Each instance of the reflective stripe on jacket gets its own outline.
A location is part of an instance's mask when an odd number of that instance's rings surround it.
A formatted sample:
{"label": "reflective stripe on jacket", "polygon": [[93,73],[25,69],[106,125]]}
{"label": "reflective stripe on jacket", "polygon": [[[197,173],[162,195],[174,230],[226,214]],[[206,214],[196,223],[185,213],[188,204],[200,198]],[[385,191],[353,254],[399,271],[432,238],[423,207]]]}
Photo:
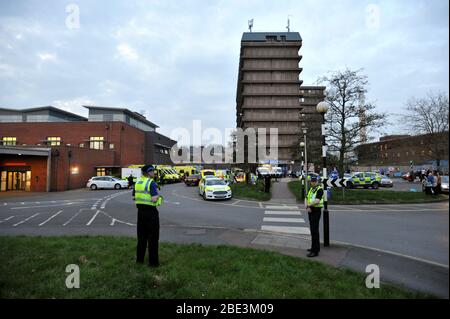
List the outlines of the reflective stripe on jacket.
{"label": "reflective stripe on jacket", "polygon": [[155,202],[152,201],[152,197],[150,193],[150,186],[153,181],[153,179],[145,177],[141,177],[137,183],[135,185],[135,203],[137,204],[141,204],[153,206],[159,206],[162,204],[162,200],[163,200],[161,196],[159,196],[157,201]]}
{"label": "reflective stripe on jacket", "polygon": [[321,186],[317,186],[313,188],[312,188],[308,191],[307,200],[308,207],[309,205],[313,205],[315,207],[319,208],[323,207],[323,204],[324,200],[322,195],[322,197],[319,204],[314,204],[314,202],[316,199],[317,192],[322,188]]}

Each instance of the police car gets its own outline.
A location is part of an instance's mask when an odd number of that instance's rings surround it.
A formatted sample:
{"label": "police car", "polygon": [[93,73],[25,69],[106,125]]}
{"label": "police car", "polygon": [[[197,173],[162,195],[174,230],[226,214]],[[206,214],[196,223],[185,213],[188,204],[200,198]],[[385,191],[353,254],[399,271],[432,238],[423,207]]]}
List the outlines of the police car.
{"label": "police car", "polygon": [[211,177],[207,178],[202,178],[199,184],[199,193],[203,198],[204,200],[211,199],[229,199],[232,197],[232,193],[231,189],[228,185],[223,179],[215,177]]}
{"label": "police car", "polygon": [[381,177],[378,173],[370,172],[354,172],[347,180],[347,187],[350,188],[361,187],[366,188],[366,189],[370,187],[374,189],[378,189],[381,184]]}

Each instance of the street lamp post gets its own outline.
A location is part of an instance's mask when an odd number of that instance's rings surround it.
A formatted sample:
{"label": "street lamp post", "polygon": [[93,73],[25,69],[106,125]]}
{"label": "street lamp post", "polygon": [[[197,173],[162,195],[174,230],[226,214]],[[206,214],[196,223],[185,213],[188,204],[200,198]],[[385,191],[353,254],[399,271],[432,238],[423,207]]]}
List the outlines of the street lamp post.
{"label": "street lamp post", "polygon": [[[306,137],[307,129],[305,128],[303,129],[304,139],[303,143],[304,145],[304,159],[305,157],[304,166],[304,170],[305,174],[304,181],[305,185],[304,190],[305,194],[308,194],[308,167],[307,150],[307,146]],[[304,201],[306,197],[307,196],[304,196]]]}
{"label": "street lamp post", "polygon": [[[327,151],[326,138],[325,115],[329,108],[329,105],[323,101],[318,103],[316,108],[317,112],[322,115],[322,143],[323,175],[323,180],[327,180],[327,170],[326,157]],[[327,247],[330,245],[329,238],[329,213],[327,203],[327,198],[328,194],[327,189],[327,183],[323,183],[324,195],[324,204],[323,217],[324,239],[324,246]]]}
{"label": "street lamp post", "polygon": [[301,193],[302,197],[301,197],[304,202],[305,198],[305,178],[303,178],[303,175],[305,162],[304,153],[305,155],[303,148],[305,147],[305,143],[302,141],[301,143],[300,141],[301,155]]}

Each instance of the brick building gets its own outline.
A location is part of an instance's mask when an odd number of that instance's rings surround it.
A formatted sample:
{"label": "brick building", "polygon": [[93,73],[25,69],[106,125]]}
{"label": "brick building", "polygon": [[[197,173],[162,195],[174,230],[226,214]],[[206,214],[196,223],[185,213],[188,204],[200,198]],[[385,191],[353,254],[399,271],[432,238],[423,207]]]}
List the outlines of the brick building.
{"label": "brick building", "polygon": [[57,191],[83,187],[91,176],[100,175],[109,175],[120,176],[121,168],[134,164],[171,164],[169,150],[176,142],[156,132],[157,126],[138,113],[122,108],[87,106],[90,116],[86,118],[52,107],[45,107],[20,110],[0,109],[0,171],[1,177],[0,190]]}
{"label": "brick building", "polygon": [[299,53],[302,43],[302,38],[298,32],[246,32],[242,35],[236,101],[236,109],[237,127],[242,129],[253,128],[266,128],[267,133],[272,128],[278,128],[278,164],[290,164],[295,160],[299,159],[298,151],[299,137],[303,135],[303,128],[308,128],[308,136],[316,139],[315,133],[320,132],[320,120],[316,119],[315,105],[323,99],[325,87],[303,86],[299,76],[303,69],[298,65],[302,57]]}
{"label": "brick building", "polygon": [[363,144],[357,147],[355,152],[357,156],[359,166],[373,166],[384,167],[388,166],[403,167],[408,168],[411,160],[414,166],[419,166],[424,165],[428,167],[430,164],[435,167],[439,166],[448,168],[449,150],[449,132],[418,135],[415,136],[405,135],[393,135],[381,137],[378,142]]}

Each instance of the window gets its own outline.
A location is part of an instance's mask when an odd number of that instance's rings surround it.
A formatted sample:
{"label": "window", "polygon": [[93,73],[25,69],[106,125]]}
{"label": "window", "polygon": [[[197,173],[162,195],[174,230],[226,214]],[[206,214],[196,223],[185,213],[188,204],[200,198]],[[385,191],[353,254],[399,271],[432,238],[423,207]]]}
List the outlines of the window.
{"label": "window", "polygon": [[109,144],[109,149],[114,149],[114,144],[112,143]]}
{"label": "window", "polygon": [[281,40],[282,41],[286,41],[286,36],[280,36]]}
{"label": "window", "polygon": [[60,146],[61,141],[61,137],[47,137],[47,142],[46,140],[47,145],[54,146]]}
{"label": "window", "polygon": [[105,168],[97,168],[96,172],[97,174],[97,176],[105,176]]}
{"label": "window", "polygon": [[90,137],[90,149],[96,149],[103,150],[104,137]]}
{"label": "window", "polygon": [[169,154],[169,151],[166,149],[164,150],[165,154]]}
{"label": "window", "polygon": [[162,149],[160,149],[160,153],[163,154],[164,152],[164,150]]}
{"label": "window", "polygon": [[12,146],[16,145],[17,139],[16,141],[16,137],[3,137],[2,141],[2,145],[8,145]]}
{"label": "window", "polygon": [[84,148],[84,143],[79,143],[79,147],[82,148]]}

